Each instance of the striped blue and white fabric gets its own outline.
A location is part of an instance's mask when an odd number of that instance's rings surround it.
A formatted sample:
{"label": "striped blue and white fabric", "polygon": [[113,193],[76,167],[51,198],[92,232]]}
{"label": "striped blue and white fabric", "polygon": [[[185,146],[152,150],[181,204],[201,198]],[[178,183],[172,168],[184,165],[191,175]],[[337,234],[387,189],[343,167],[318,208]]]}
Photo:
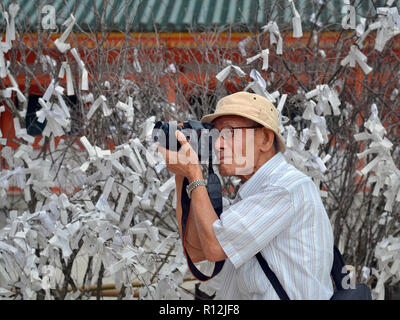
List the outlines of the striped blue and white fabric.
{"label": "striped blue and white fabric", "polygon": [[222,213],[220,219],[215,221],[213,227],[217,238],[228,257],[221,272],[210,285],[218,289],[216,299],[280,299],[259,264],[255,256],[260,251],[286,291],[290,299],[330,299],[333,293],[333,289],[330,274],[333,262],[333,234],[330,222],[320,197],[319,191],[311,179],[288,163],[282,154],[278,153],[268,161],[247,181],[240,187],[235,203]]}

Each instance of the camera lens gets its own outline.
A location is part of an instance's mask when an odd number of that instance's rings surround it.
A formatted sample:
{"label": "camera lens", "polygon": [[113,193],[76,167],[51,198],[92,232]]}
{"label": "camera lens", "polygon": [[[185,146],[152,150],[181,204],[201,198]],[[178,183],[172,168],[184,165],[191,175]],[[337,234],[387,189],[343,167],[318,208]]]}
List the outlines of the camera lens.
{"label": "camera lens", "polygon": [[176,124],[159,121],[155,124],[152,134],[152,137],[155,142],[157,142],[162,146],[168,150],[174,151],[178,151],[180,148],[180,144],[176,138],[175,135],[175,131],[177,130],[181,130],[181,127]]}
{"label": "camera lens", "polygon": [[[158,142],[164,147],[166,147],[165,141],[166,142],[165,132],[167,132],[168,132],[168,123],[165,123],[161,121],[158,121],[155,125],[152,132],[152,137],[153,141]],[[167,131],[165,131],[165,126],[167,130]]]}

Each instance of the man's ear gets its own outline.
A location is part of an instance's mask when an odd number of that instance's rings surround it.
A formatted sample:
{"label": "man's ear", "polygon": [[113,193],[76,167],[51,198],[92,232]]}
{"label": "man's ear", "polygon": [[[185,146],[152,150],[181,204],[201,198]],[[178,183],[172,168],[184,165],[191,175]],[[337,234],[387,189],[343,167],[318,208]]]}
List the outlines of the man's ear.
{"label": "man's ear", "polygon": [[275,136],[273,131],[266,128],[262,128],[262,134],[263,132],[262,140],[263,138],[262,143],[260,147],[261,149],[261,151],[266,152],[270,151],[274,146],[274,142]]}

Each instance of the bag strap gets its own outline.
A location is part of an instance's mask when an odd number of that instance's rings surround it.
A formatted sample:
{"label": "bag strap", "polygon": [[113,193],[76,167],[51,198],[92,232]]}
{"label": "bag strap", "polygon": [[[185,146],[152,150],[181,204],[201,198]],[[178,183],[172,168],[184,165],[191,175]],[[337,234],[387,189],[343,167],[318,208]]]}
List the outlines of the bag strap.
{"label": "bag strap", "polygon": [[267,277],[278,295],[281,300],[290,300],[290,299],[280,283],[274,272],[271,270],[267,262],[264,258],[260,252],[256,253],[256,257],[262,268]]}
{"label": "bag strap", "polygon": [[[334,245],[333,251],[334,255],[333,266],[332,264],[331,275],[333,279],[337,290],[341,290],[343,289],[342,285],[342,281],[344,277],[348,276],[349,272],[347,271],[343,273],[343,268],[345,265],[343,258],[338,248]],[[256,257],[262,268],[264,272],[274,288],[276,292],[281,300],[290,300],[288,296],[275,274],[270,268],[268,264],[260,252],[256,253]]]}
{"label": "bag strap", "polygon": [[343,280],[343,278],[349,275],[349,271],[348,271],[344,268],[345,264],[342,256],[339,250],[335,245],[334,247],[334,260],[331,272],[331,275],[334,281],[337,290],[343,290],[342,284]]}

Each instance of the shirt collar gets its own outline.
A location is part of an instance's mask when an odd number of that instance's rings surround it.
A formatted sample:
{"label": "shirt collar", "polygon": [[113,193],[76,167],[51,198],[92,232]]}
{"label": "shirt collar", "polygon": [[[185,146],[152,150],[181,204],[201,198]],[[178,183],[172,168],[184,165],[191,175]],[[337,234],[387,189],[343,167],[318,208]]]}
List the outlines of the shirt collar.
{"label": "shirt collar", "polygon": [[263,165],[239,188],[238,192],[239,198],[243,199],[255,193],[255,191],[259,189],[261,185],[265,184],[269,177],[282,162],[286,162],[285,158],[281,152],[279,152],[276,154]]}

